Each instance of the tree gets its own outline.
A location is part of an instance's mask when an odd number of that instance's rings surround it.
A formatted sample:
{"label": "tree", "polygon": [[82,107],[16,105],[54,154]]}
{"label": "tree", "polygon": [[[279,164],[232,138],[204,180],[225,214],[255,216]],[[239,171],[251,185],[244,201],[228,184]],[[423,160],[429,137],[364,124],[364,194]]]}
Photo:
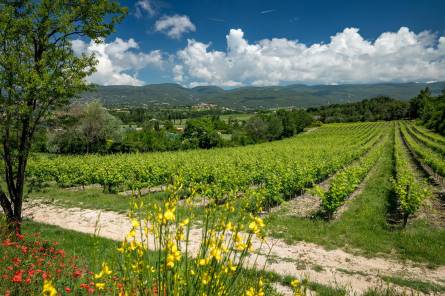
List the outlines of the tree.
{"label": "tree", "polygon": [[1,143],[1,152],[5,171],[6,191],[0,186],[0,202],[11,230],[20,231],[20,223],[22,219],[22,205],[26,166],[32,141],[36,131],[55,108],[67,104],[70,98],[89,88],[85,78],[94,72],[96,61],[94,56],[76,56],[72,49],[72,40],[76,38],[87,37],[100,42],[113,31],[116,23],[122,21],[127,9],[120,7],[117,1],[105,0],[0,0],[0,122],[2,122]]}
{"label": "tree", "polygon": [[50,134],[51,138],[48,146],[52,148],[52,152],[67,153],[101,153],[106,152],[111,145],[122,142],[121,125],[121,121],[112,115],[104,108],[100,102],[96,101],[92,101],[79,109],[79,105],[73,105],[63,117],[65,122]]}

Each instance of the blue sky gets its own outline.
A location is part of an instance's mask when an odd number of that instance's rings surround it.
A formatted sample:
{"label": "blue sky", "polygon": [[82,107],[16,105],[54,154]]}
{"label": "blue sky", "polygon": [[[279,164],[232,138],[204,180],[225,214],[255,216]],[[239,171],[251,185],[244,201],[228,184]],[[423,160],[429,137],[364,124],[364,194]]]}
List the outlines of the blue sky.
{"label": "blue sky", "polygon": [[314,1],[254,1],[250,0],[228,1],[182,1],[139,0],[120,2],[130,10],[127,18],[116,27],[116,32],[107,38],[101,49],[96,45],[78,42],[75,50],[95,53],[101,63],[98,72],[91,80],[103,84],[133,84],[137,85],[164,82],[173,82],[188,86],[212,84],[228,87],[247,85],[269,85],[294,83],[323,84],[421,81],[445,80],[445,36],[445,16],[445,1]]}

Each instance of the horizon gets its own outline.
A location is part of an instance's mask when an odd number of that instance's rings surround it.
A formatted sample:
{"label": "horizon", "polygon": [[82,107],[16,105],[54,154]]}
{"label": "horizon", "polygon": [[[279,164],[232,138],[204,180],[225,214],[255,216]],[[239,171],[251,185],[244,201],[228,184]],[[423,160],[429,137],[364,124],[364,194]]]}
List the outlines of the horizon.
{"label": "horizon", "polygon": [[392,85],[415,84],[424,84],[428,85],[430,84],[445,83],[445,80],[441,81],[433,81],[421,82],[417,81],[397,82],[387,82],[365,83],[356,83],[334,84],[310,84],[294,83],[279,85],[272,85],[260,86],[248,85],[236,87],[223,87],[216,85],[204,85],[192,86],[182,85],[179,83],[173,81],[171,82],[149,83],[142,85],[117,84],[109,85],[97,84],[93,83],[92,85],[103,87],[142,87],[158,85],[173,85],[188,89],[192,89],[202,87],[216,87],[221,89],[225,91],[230,90],[245,88],[268,88],[277,87],[300,86],[312,87],[327,86],[355,86],[366,85],[370,86],[375,85]]}
{"label": "horizon", "polygon": [[189,1],[133,0],[119,2],[128,7],[129,12],[123,23],[116,26],[116,31],[99,45],[84,38],[72,40],[72,47],[75,53],[95,54],[98,60],[97,72],[88,78],[90,82],[103,85],[140,85],[167,83],[176,83],[186,87],[213,85],[228,89],[245,86],[280,86],[293,84],[316,85],[395,83],[445,81],[445,21],[439,13],[445,10],[445,2],[434,0],[425,2],[413,1],[372,2],[336,1],[305,1],[297,3],[290,1],[273,2],[269,1],[226,1],[219,3],[208,1]]}

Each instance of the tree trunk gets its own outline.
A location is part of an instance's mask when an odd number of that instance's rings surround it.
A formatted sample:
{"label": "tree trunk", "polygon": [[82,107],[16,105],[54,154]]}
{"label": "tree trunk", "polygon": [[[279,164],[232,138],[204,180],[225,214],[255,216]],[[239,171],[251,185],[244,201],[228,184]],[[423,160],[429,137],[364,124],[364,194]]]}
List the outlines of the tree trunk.
{"label": "tree trunk", "polygon": [[[21,199],[19,204],[17,205],[16,203],[12,204],[9,200],[6,195],[2,190],[0,187],[0,203],[3,210],[5,214],[9,232],[12,234],[19,233],[21,233],[21,220],[22,222],[21,214]],[[17,212],[16,210],[19,206],[20,208]]]}
{"label": "tree trunk", "polygon": [[409,214],[404,214],[403,217],[403,228],[405,228],[407,224],[408,220]]}

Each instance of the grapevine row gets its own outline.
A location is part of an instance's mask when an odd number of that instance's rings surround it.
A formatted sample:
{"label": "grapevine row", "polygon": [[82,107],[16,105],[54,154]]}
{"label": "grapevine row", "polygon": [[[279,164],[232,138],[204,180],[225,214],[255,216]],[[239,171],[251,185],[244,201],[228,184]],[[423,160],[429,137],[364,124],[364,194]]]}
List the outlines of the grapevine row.
{"label": "grapevine row", "polygon": [[437,144],[445,145],[445,137],[442,136],[438,134],[432,132],[428,130],[423,127],[412,125],[413,130],[418,133],[427,138],[433,141],[439,143]]}
{"label": "grapevine row", "polygon": [[408,124],[407,125],[407,130],[410,135],[417,141],[422,144],[438,153],[443,157],[445,156],[445,146],[435,142],[425,137],[419,133],[415,132],[412,125]]}
{"label": "grapevine row", "polygon": [[326,214],[327,218],[331,219],[334,213],[357,188],[378,160],[384,148],[384,144],[386,141],[386,137],[378,143],[370,152],[355,163],[338,172],[331,180],[329,188],[326,192],[322,192],[318,187],[319,195],[321,195],[321,209]]}
{"label": "grapevine row", "polygon": [[445,162],[443,158],[442,158],[436,153],[432,150],[418,143],[408,132],[404,123],[402,123],[400,127],[403,138],[406,143],[407,143],[409,147],[415,154],[419,159],[422,162],[428,166],[437,174],[443,177],[445,176]]}
{"label": "grapevine row", "polygon": [[395,176],[393,180],[393,189],[400,203],[400,209],[403,214],[403,225],[406,226],[409,217],[415,213],[419,208],[423,201],[429,194],[426,183],[421,181],[417,181],[413,173],[410,163],[409,156],[402,142],[399,126],[397,128],[394,135],[394,150],[395,172]]}

